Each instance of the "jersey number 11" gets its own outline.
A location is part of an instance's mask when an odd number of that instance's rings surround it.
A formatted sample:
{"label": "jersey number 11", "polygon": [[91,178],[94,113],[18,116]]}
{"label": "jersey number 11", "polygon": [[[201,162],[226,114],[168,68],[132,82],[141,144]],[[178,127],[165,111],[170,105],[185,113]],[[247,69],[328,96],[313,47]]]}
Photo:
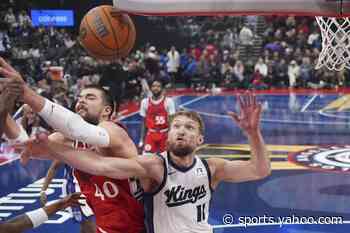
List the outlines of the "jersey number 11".
{"label": "jersey number 11", "polygon": [[201,221],[205,220],[206,216],[205,211],[205,203],[201,204],[203,205],[199,205],[195,206],[197,207],[197,222],[201,222]]}

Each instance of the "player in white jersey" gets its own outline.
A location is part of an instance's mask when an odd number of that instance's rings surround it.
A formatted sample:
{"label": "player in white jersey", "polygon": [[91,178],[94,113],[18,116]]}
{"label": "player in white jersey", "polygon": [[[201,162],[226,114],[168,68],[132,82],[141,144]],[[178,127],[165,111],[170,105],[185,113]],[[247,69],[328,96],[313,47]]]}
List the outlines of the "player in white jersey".
{"label": "player in white jersey", "polygon": [[147,223],[148,232],[181,232],[185,233],[190,232],[194,232],[209,233],[213,231],[208,223],[208,216],[212,190],[210,186],[210,172],[208,166],[207,161],[196,156],[192,165],[188,167],[181,167],[174,162],[168,154],[164,154],[164,167],[165,165],[164,181],[154,193],[147,193],[144,197],[145,212]]}
{"label": "player in white jersey", "polygon": [[[190,233],[209,233],[213,231],[208,222],[209,203],[211,196],[211,190],[216,188],[221,181],[232,182],[242,182],[262,179],[270,174],[270,165],[269,154],[266,148],[260,129],[261,104],[257,102],[255,97],[250,94],[246,97],[239,97],[240,111],[239,115],[232,112],[228,113],[243,131],[248,138],[251,149],[251,158],[247,161],[233,161],[217,158],[210,158],[203,161],[196,156],[196,149],[204,142],[204,125],[199,115],[195,112],[180,111],[175,113],[170,123],[170,128],[168,136],[168,149],[165,156],[140,157],[129,159],[106,157],[101,157],[97,152],[81,150],[77,151],[48,140],[47,136],[42,134],[35,139],[24,144],[25,150],[22,155],[25,162],[31,155],[40,158],[58,159],[78,169],[91,174],[107,176],[117,179],[123,179],[136,176],[140,178],[141,183],[146,193],[146,213],[148,233]],[[83,156],[73,156],[78,153]]]}

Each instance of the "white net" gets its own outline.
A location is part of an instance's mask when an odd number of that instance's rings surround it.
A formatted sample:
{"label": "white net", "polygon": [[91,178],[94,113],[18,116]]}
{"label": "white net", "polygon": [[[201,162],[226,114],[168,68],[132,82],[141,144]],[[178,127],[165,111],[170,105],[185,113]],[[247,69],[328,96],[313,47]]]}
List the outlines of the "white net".
{"label": "white net", "polygon": [[322,16],[317,16],[316,19],[319,26],[321,30],[322,40],[322,50],[319,56],[318,62],[315,69],[318,69],[324,67],[328,68],[330,70],[334,70],[339,71],[345,68],[350,69],[350,18],[345,17],[345,18],[326,17]]}

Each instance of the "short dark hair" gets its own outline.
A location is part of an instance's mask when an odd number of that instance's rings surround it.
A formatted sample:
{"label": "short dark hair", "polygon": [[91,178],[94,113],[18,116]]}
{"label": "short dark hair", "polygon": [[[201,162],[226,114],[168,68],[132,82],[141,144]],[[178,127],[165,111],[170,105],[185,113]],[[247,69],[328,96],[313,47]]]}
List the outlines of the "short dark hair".
{"label": "short dark hair", "polygon": [[153,85],[154,82],[157,82],[161,84],[161,88],[164,88],[164,82],[160,79],[155,79],[151,81],[151,85]]}
{"label": "short dark hair", "polygon": [[170,121],[169,119],[170,125],[171,125],[174,119],[179,116],[184,116],[189,118],[193,120],[199,124],[199,130],[201,135],[204,135],[205,127],[203,120],[200,115],[197,112],[193,111],[189,111],[181,110],[179,111],[178,111],[174,114],[170,116]]}
{"label": "short dark hair", "polygon": [[90,84],[92,85],[87,85],[82,89],[94,89],[98,90],[102,93],[102,97],[105,105],[108,106],[110,106],[112,109],[112,111],[110,115],[111,116],[115,110],[115,102],[112,93],[106,88],[100,85],[94,84]]}

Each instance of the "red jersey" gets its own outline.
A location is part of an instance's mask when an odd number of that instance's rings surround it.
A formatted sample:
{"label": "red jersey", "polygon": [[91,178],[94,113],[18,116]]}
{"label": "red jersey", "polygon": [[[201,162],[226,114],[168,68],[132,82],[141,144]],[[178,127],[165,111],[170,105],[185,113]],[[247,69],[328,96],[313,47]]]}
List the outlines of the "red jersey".
{"label": "red jersey", "polygon": [[166,98],[165,96],[161,102],[156,104],[152,102],[151,98],[148,99],[148,105],[146,115],[146,127],[149,131],[149,129],[154,130],[158,130],[167,129],[169,126],[168,117],[168,113],[166,109],[165,102]]}
{"label": "red jersey", "polygon": [[[119,180],[101,176],[91,175],[75,169],[74,173],[77,179],[82,192],[85,196],[88,203],[92,209],[95,215],[97,232],[100,233],[140,233],[144,231],[144,216],[143,205],[137,198],[142,196],[142,190],[135,180],[129,179]],[[75,143],[75,148],[90,148],[84,144],[85,143]]]}

